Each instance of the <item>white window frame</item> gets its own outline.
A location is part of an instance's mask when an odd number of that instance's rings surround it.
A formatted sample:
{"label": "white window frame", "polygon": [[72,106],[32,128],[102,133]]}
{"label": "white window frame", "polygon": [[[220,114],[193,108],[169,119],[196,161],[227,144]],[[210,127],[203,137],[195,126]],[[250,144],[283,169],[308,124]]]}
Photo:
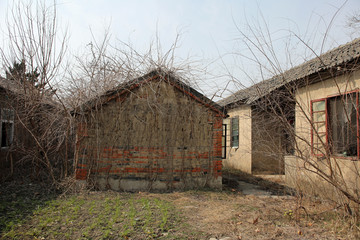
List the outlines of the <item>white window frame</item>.
{"label": "white window frame", "polygon": [[[0,143],[1,149],[8,149],[12,143],[13,142],[14,134],[14,110],[12,109],[6,108],[2,108],[0,114],[0,123],[1,121],[0,128]],[[11,123],[10,137],[8,145],[4,146],[1,145],[3,145],[2,140],[2,134],[3,128],[2,130],[3,124],[4,123]],[[9,116],[11,117],[8,117]]]}

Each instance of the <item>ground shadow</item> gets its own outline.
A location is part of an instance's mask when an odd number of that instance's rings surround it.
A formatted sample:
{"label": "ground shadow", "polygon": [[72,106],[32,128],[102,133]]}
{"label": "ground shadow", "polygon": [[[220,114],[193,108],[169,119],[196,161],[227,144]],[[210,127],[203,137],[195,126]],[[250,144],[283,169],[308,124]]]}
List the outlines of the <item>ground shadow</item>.
{"label": "ground shadow", "polygon": [[20,180],[5,182],[0,183],[0,236],[11,229],[15,224],[19,223],[27,218],[27,217],[32,215],[34,211],[44,206],[51,200],[57,197],[60,193],[52,188],[51,189],[51,185],[43,182],[26,182]]}
{"label": "ground shadow", "polygon": [[225,188],[231,188],[236,189],[238,186],[238,181],[242,181],[244,182],[253,184],[258,186],[260,189],[271,192],[272,195],[284,196],[285,195],[295,195],[295,191],[294,189],[278,183],[274,182],[246,173],[236,170],[232,170],[224,169],[223,172],[223,184]]}

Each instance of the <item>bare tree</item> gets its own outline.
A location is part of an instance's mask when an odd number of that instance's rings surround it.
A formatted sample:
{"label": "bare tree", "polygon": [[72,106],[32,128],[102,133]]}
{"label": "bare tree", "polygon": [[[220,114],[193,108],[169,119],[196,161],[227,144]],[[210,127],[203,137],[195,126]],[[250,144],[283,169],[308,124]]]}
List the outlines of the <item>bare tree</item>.
{"label": "bare tree", "polygon": [[98,41],[93,37],[92,41],[86,45],[85,50],[82,54],[75,56],[74,67],[68,71],[68,82],[66,90],[69,102],[74,107],[88,100],[96,97],[124,82],[144,75],[155,69],[165,69],[169,72],[177,73],[187,83],[192,86],[198,88],[196,79],[201,79],[201,76],[207,72],[206,68],[202,66],[199,62],[189,57],[185,59],[180,59],[175,56],[181,37],[181,33],[177,34],[169,49],[163,49],[160,38],[157,34],[155,40],[150,42],[148,47],[144,50],[140,51],[133,47],[131,43],[124,42],[120,40],[113,40],[108,28],[104,33],[102,40]]}
{"label": "bare tree", "polygon": [[[189,100],[184,102],[184,94],[180,95],[169,86],[169,79],[184,82],[187,86],[180,85],[189,91],[188,86],[196,87],[198,81],[206,70],[200,69],[198,63],[189,59],[180,59],[176,57],[176,52],[180,39],[180,34],[176,35],[174,41],[168,49],[164,49],[161,45],[160,37],[156,35],[156,40],[150,43],[148,48],[141,52],[134,48],[131,43],[127,43],[120,41],[112,41],[110,34],[106,32],[102,41],[98,42],[94,40],[87,45],[85,53],[76,58],[76,62],[69,76],[69,104],[74,108],[77,124],[76,154],[75,163],[79,168],[78,174],[84,166],[88,183],[98,184],[102,181],[106,181],[106,186],[119,190],[120,180],[127,177],[125,162],[127,152],[133,151],[139,154],[136,149],[141,149],[146,167],[141,174],[146,177],[148,190],[153,188],[153,182],[157,181],[167,173],[166,179],[161,180],[171,189],[174,179],[190,176],[194,179],[199,178],[201,174],[197,172],[191,172],[192,166],[196,166],[202,161],[203,167],[212,165],[212,157],[209,150],[211,146],[213,125],[204,122],[212,122],[212,115],[208,113],[207,108],[199,109],[200,105]],[[103,149],[110,149],[113,154],[124,155],[124,157],[115,157],[111,161],[107,161]],[[126,88],[135,81],[142,82],[141,90]],[[191,164],[189,154],[205,152]],[[156,81],[142,81],[150,73],[158,77]],[[114,91],[118,91],[119,98],[115,97],[106,104],[108,98]],[[193,139],[206,135],[210,138],[199,141]],[[207,127],[201,132],[198,128],[198,124]],[[211,179],[210,169],[208,175],[203,174],[202,177]],[[135,167],[137,161],[131,162],[130,167]],[[171,94],[176,94],[177,101],[169,100],[175,96]],[[187,187],[194,183],[190,181],[184,185]],[[156,161],[166,155],[166,160]],[[108,169],[107,174],[102,173],[103,169]],[[205,159],[199,159],[203,156],[210,156]],[[163,168],[166,168],[165,173],[161,172]],[[164,87],[169,91],[164,93]],[[116,105],[111,101],[117,101]],[[115,177],[114,171],[118,172]],[[165,153],[160,156],[160,152]]]}
{"label": "bare tree", "polygon": [[60,37],[58,33],[58,21],[55,1],[50,4],[40,1],[26,3],[19,1],[13,3],[8,12],[6,25],[7,29],[7,46],[0,50],[0,54],[3,66],[6,71],[6,78],[4,82],[12,92],[16,99],[9,104],[13,107],[16,117],[15,138],[10,150],[20,158],[16,163],[17,168],[24,166],[22,170],[27,169],[31,170],[33,176],[42,178],[47,175],[55,184],[59,178],[66,176],[69,170],[67,151],[70,123],[67,109],[56,92],[56,82],[61,80],[60,78],[67,46],[67,38],[66,33]]}
{"label": "bare tree", "polygon": [[360,10],[356,10],[352,15],[348,17],[346,24],[346,26],[350,31],[350,36],[360,36],[358,35],[360,28]]}
{"label": "bare tree", "polygon": [[[325,124],[325,115],[314,117],[314,113],[326,111],[317,107],[315,103],[316,98],[306,91],[315,82],[325,83],[327,81],[331,83],[337,91],[330,93],[338,96],[328,99],[327,104],[333,104],[333,113],[336,104],[338,113],[343,112],[342,118],[346,118],[345,122],[357,122],[352,117],[356,117],[357,107],[352,107],[356,101],[356,94],[349,93],[354,87],[354,72],[359,71],[359,63],[356,59],[345,66],[335,64],[337,57],[341,59],[341,53],[336,57],[332,57],[323,53],[323,48],[333,21],[333,18],[327,27],[327,32],[323,38],[319,53],[311,44],[299,35],[291,30],[287,31],[286,46],[285,51],[281,52],[275,46],[276,44],[267,24],[264,20],[261,26],[247,24],[248,33],[238,27],[239,37],[248,50],[248,55],[235,53],[258,66],[260,80],[251,79],[255,84],[247,93],[255,113],[252,117],[261,123],[252,128],[266,143],[256,142],[257,147],[270,156],[278,143],[274,139],[283,139],[283,141],[290,141],[292,148],[290,152],[285,149],[282,150],[282,155],[293,153],[297,160],[291,163],[297,171],[291,173],[296,180],[295,186],[300,194],[311,193],[333,201],[344,208],[345,212],[352,216],[355,224],[351,226],[358,230],[360,198],[358,180],[360,176],[357,155],[353,153],[359,136],[354,129],[349,124],[344,127],[354,137],[341,145],[334,142],[339,141],[333,130],[325,140],[324,132],[326,131],[325,126],[319,127],[320,122]],[[314,57],[311,61],[299,66],[294,66],[291,60],[292,56],[291,46],[301,46],[312,53]],[[334,121],[333,126],[340,123],[340,115],[326,121]],[[287,56],[288,66],[284,66],[280,56]],[[344,157],[357,160],[353,161],[344,161]],[[344,138],[346,133],[339,132]],[[353,50],[343,49],[344,52]],[[266,147],[259,147],[262,143]],[[333,51],[332,55],[337,56]]]}

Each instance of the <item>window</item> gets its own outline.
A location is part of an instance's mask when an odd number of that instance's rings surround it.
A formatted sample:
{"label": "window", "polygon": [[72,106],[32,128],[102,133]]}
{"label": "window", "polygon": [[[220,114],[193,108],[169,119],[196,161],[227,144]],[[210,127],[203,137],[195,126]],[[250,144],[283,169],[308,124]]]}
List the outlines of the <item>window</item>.
{"label": "window", "polygon": [[238,148],[239,146],[239,118],[237,117],[231,119],[231,147]]}
{"label": "window", "polygon": [[222,159],[226,159],[226,138],[227,126],[228,125],[224,124],[222,126]]}
{"label": "window", "polygon": [[10,109],[1,109],[1,117],[0,136],[0,140],[1,148],[6,148],[10,146],[13,140],[14,126],[14,111]]}
{"label": "window", "polygon": [[314,126],[312,130],[312,150],[314,155],[319,156],[323,156],[326,151],[330,151],[333,156],[354,157],[359,158],[359,116],[358,112],[359,100],[358,92],[354,92],[346,94],[314,101],[312,103],[312,119]]}
{"label": "window", "polygon": [[318,156],[322,156],[324,153],[325,147],[327,143],[327,119],[326,114],[327,116],[326,107],[326,100],[318,100],[320,101],[316,101],[312,102],[312,120],[313,124],[312,133],[312,151],[314,155]]}
{"label": "window", "polygon": [[357,145],[358,132],[357,101],[357,95],[358,94],[354,93],[332,98],[328,100],[329,110],[329,124],[331,129],[329,137],[329,140],[331,144],[331,149],[333,154],[347,156],[357,156]]}

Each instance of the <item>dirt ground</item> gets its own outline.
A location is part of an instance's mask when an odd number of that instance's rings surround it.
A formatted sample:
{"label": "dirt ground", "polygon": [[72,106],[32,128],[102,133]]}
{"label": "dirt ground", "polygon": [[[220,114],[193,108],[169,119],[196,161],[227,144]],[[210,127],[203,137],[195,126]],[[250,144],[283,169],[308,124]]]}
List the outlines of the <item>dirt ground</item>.
{"label": "dirt ground", "polygon": [[346,232],[341,232],[341,226],[337,226],[334,211],[334,207],[329,204],[322,202],[313,203],[309,201],[303,201],[300,208],[298,199],[290,196],[245,196],[238,192],[230,193],[202,192],[183,192],[185,193],[156,194],[151,196],[156,197],[170,201],[179,209],[186,218],[187,223],[195,229],[207,233],[207,239],[211,238],[222,239],[226,237],[229,239],[351,239],[351,236],[346,236]]}

